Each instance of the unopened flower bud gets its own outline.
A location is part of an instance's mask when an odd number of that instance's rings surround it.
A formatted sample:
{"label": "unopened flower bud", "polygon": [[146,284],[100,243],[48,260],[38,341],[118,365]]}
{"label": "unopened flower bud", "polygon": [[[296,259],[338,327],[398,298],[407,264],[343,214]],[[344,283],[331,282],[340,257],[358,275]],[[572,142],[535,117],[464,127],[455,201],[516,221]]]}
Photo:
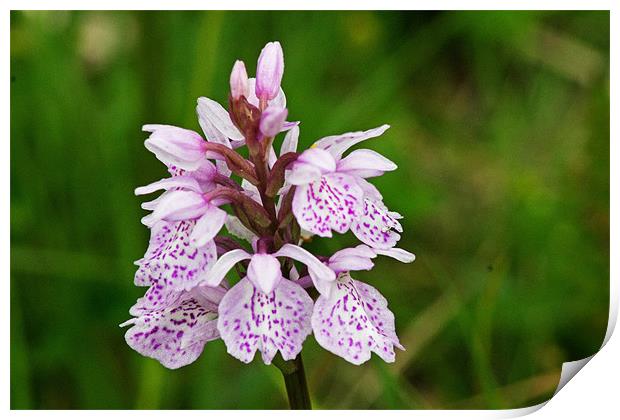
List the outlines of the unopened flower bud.
{"label": "unopened flower bud", "polygon": [[261,133],[266,137],[275,137],[281,131],[286,119],[288,112],[287,108],[282,108],[270,106],[262,112],[261,119],[259,127]]}
{"label": "unopened flower bud", "polygon": [[248,78],[244,62],[239,60],[237,60],[234,65],[230,77],[230,85],[231,95],[234,100],[238,100],[242,96],[247,96]]}
{"label": "unopened flower bud", "polygon": [[269,43],[263,48],[259,57],[257,66],[255,92],[257,97],[261,100],[267,101],[275,98],[279,92],[281,82],[284,68],[283,52],[279,41]]}

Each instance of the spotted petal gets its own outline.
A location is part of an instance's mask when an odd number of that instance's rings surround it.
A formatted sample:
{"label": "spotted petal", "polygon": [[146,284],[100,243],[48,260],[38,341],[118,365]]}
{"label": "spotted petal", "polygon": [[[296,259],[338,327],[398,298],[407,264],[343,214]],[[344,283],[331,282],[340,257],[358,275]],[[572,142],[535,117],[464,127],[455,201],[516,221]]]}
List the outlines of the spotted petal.
{"label": "spotted petal", "polygon": [[189,238],[195,224],[195,221],[182,221],[158,226],[158,230],[152,240],[146,255],[140,262],[143,269],[136,276],[136,285],[154,284],[154,279],[161,279],[164,286],[169,287],[173,290],[189,290],[203,280],[203,275],[217,259],[216,247],[213,241],[208,241],[204,246],[197,248],[192,245]]}
{"label": "spotted petal", "polygon": [[133,316],[140,316],[147,313],[155,311],[159,311],[176,304],[185,292],[166,287],[160,272],[159,278],[154,281],[143,297],[139,298],[136,303],[130,308],[129,313]]}
{"label": "spotted petal", "polygon": [[142,355],[156,359],[167,368],[174,369],[187,365],[195,361],[202,352],[206,342],[216,339],[219,334],[216,327],[216,313],[214,308],[201,302],[197,298],[188,297],[176,306],[148,313],[126,322],[121,326],[134,325],[125,333],[125,338],[129,346]]}
{"label": "spotted petal", "polygon": [[245,363],[252,361],[257,350],[261,352],[263,362],[269,365],[278,350],[285,361],[294,359],[302,349],[302,343],[311,332],[310,319],[313,304],[312,300],[300,286],[286,279],[282,279],[277,287],[269,294],[262,293],[246,277],[227,292],[219,306],[218,329],[227,347],[228,353]]}
{"label": "spotted petal", "polygon": [[402,217],[396,213],[389,211],[381,201],[376,201],[365,197],[364,202],[364,211],[360,218],[355,220],[355,222],[351,225],[351,229],[357,238],[371,247],[381,249],[388,249],[394,247],[400,238],[399,232],[402,232],[402,228],[397,219]]}
{"label": "spotted petal", "polygon": [[321,346],[351,363],[358,365],[370,359],[372,351],[388,362],[395,362],[394,346],[403,349],[395,332],[394,315],[387,307],[387,301],[377,290],[366,284],[353,279],[346,273],[341,273],[338,278],[335,289],[329,298],[321,296],[317,299],[312,317],[312,325],[315,337]]}
{"label": "spotted petal", "polygon": [[292,205],[293,212],[301,228],[323,237],[332,237],[331,229],[344,234],[349,228],[354,219],[362,214],[362,201],[363,193],[353,177],[347,174],[331,173],[322,176],[319,180],[306,185],[298,186],[295,192]]}
{"label": "spotted petal", "polygon": [[149,286],[155,283],[158,279],[159,275],[154,276],[146,263],[155,258],[163,252],[163,250],[167,244],[171,234],[171,230],[174,225],[175,224],[163,221],[160,221],[151,228],[151,234],[147,250],[143,258],[142,258],[134,263],[139,266],[134,278],[134,284],[137,286]]}

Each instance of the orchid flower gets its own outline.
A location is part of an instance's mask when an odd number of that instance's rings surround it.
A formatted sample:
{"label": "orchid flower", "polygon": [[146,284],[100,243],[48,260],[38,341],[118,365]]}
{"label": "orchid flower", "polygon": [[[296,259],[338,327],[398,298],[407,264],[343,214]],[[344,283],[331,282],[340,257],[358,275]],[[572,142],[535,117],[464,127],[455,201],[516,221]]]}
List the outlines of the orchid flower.
{"label": "orchid flower", "polygon": [[302,344],[311,331],[310,319],[312,315],[313,301],[305,290],[297,283],[282,276],[280,263],[276,257],[290,257],[307,265],[312,280],[321,287],[335,280],[335,273],[307,251],[294,245],[286,244],[277,252],[273,254],[258,252],[252,255],[241,249],[233,250],[223,255],[211,269],[204,284],[212,287],[218,285],[228,271],[237,263],[243,260],[250,259],[246,274],[224,297],[219,307],[218,328],[230,354],[247,364],[253,359],[256,351],[260,350],[264,363],[270,364],[277,351],[280,351],[284,360],[294,359],[302,350]]}
{"label": "orchid flower", "polygon": [[293,203],[293,211],[303,229],[323,237],[332,237],[332,230],[342,234],[351,229],[356,236],[366,244],[385,249],[393,247],[401,237],[396,231],[403,231],[398,219],[402,217],[398,213],[390,212],[382,202],[382,196],[374,186],[364,179],[374,177],[397,168],[396,164],[372,150],[358,149],[342,159],[342,154],[357,143],[383,134],[390,126],[384,125],[377,128],[361,132],[348,133],[337,136],[326,137],[316,142],[312,148],[302,153],[288,171],[286,180],[289,184],[297,186]]}
{"label": "orchid flower", "polygon": [[[256,78],[248,77],[244,61],[236,60],[231,71],[228,109],[209,98],[199,97],[196,112],[205,138],[194,131],[168,125],[147,124],[142,129],[150,134],[144,144],[166,167],[170,176],[134,190],[137,196],[163,191],[158,197],[141,205],[150,213],[141,219],[151,232],[146,254],[136,262],[135,285],[148,289],[128,311],[132,317],[120,326],[130,326],[124,337],[131,348],[173,370],[196,361],[208,342],[221,338],[230,355],[249,364],[259,352],[264,363],[277,365],[286,377],[295,376],[287,385],[301,387],[304,408],[310,407],[300,357],[305,340],[312,334],[322,347],[356,366],[370,359],[373,352],[387,362],[395,361],[395,348],[404,350],[397,337],[394,317],[385,298],[374,287],[354,279],[350,271],[373,269],[373,260],[381,254],[409,264],[415,255],[395,247],[402,234],[401,215],[386,208],[379,190],[367,180],[398,168],[394,162],[369,149],[348,150],[365,140],[383,135],[389,126],[321,138],[309,149],[298,153],[299,121],[286,121],[290,114],[281,85],[285,59],[279,42],[269,42],[263,49],[257,63]],[[303,248],[304,241],[313,234],[325,239],[350,230],[363,244],[335,252],[331,257],[316,255]],[[226,277],[234,268],[240,281]],[[284,136],[277,153],[274,144],[279,136]],[[247,155],[237,153],[240,147],[247,147]],[[290,399],[293,408],[300,405],[297,399]]]}
{"label": "orchid flower", "polygon": [[124,335],[129,346],[141,354],[156,359],[166,367],[172,369],[178,368],[194,362],[201,354],[206,343],[220,337],[217,327],[217,307],[225,291],[216,289],[210,290],[206,288],[196,288],[189,292],[182,292],[166,305],[156,309],[142,309],[132,308],[135,318],[125,322],[121,326],[133,325]]}
{"label": "orchid flower", "polygon": [[315,337],[321,346],[351,363],[358,365],[370,359],[372,350],[387,362],[393,362],[395,358],[394,347],[404,350],[395,333],[394,316],[387,306],[387,301],[374,287],[352,278],[350,274],[351,270],[370,270],[373,266],[371,259],[381,254],[390,256],[402,262],[411,262],[415,259],[414,255],[406,251],[394,248],[388,251],[371,249],[363,244],[355,248],[338,251],[329,260],[327,265],[335,271],[337,278],[330,295],[322,295],[317,299],[312,317],[312,325]]}

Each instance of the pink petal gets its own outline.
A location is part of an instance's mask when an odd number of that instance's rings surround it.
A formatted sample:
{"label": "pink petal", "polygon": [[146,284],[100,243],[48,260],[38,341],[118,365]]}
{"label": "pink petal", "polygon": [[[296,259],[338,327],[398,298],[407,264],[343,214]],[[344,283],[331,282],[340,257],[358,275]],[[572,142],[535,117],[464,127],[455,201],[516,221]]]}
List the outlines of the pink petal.
{"label": "pink petal", "polygon": [[229,177],[233,173],[232,172],[228,167],[227,163],[225,161],[221,160],[216,160],[216,165],[218,172],[225,176]]}
{"label": "pink petal", "polygon": [[390,126],[386,124],[376,128],[365,131],[351,132],[339,135],[331,136],[323,138],[317,141],[314,146],[324,149],[330,152],[334,158],[339,159],[346,150],[362,141],[382,135]]}
{"label": "pink petal", "polygon": [[[234,148],[228,136],[219,129],[216,126],[212,121],[213,117],[209,109],[209,101],[207,98],[199,98],[198,102],[197,111],[199,119],[199,123],[208,141],[214,143],[221,144],[229,148]],[[217,171],[226,176],[230,176],[232,173],[221,155],[208,152],[207,155],[208,158],[217,159],[216,163]],[[244,140],[234,140],[240,144],[244,144]],[[220,119],[225,119],[225,115],[220,115]],[[221,109],[217,112],[221,113]]]}
{"label": "pink petal", "polygon": [[[205,97],[200,97],[198,100],[197,111],[199,118],[199,122],[207,121],[220,133],[232,140],[243,140],[244,136],[233,123],[227,110],[218,103],[217,102]],[[208,138],[209,141],[215,141],[209,138]]]}
{"label": "pink petal", "polygon": [[336,161],[330,153],[322,149],[318,148],[312,148],[303,152],[298,158],[296,162],[304,163],[312,165],[320,169],[321,173],[325,174],[336,171]]}
{"label": "pink petal", "polygon": [[286,132],[298,126],[301,122],[299,121],[288,121],[283,123],[282,127],[280,132]]}
{"label": "pink petal", "polygon": [[196,247],[202,247],[214,238],[223,226],[227,216],[226,212],[213,205],[209,205],[203,216],[199,219],[198,219],[190,237],[191,244]]}
{"label": "pink petal", "polygon": [[154,210],[165,195],[168,192],[165,192],[153,200],[145,202],[142,202],[140,206],[141,206],[142,209],[152,211]]}
{"label": "pink petal", "polygon": [[349,257],[340,259],[334,263],[330,262],[330,267],[337,273],[345,271],[349,271],[370,270],[375,264],[368,258],[351,256]]}
{"label": "pink petal", "polygon": [[215,287],[198,286],[194,288],[190,291],[190,294],[201,302],[206,306],[215,308],[217,307],[228,290],[228,287],[221,286]]}
{"label": "pink petal", "polygon": [[344,258],[352,256],[368,258],[375,258],[376,254],[373,249],[372,249],[366,245],[361,244],[353,248],[345,248],[341,250],[334,253],[330,259],[330,263],[331,262],[344,257]]}
{"label": "pink petal", "polygon": [[262,112],[259,127],[261,133],[266,137],[274,137],[279,134],[284,124],[289,111],[285,108],[281,108],[273,106],[269,106]]}
{"label": "pink petal", "polygon": [[331,286],[336,277],[333,270],[318,260],[316,257],[306,250],[298,246],[291,244],[285,244],[275,253],[272,255],[277,256],[289,257],[306,265],[310,275],[317,290],[322,294],[329,294]]}
{"label": "pink petal", "polygon": [[277,156],[274,149],[273,145],[269,147],[268,158],[269,169],[270,168],[272,168],[275,163],[276,162],[278,157]]}
{"label": "pink petal", "polygon": [[313,165],[301,162],[296,162],[292,164],[290,170],[285,171],[285,179],[288,184],[293,185],[306,185],[312,182],[318,181],[321,178],[322,174],[320,169]]}
{"label": "pink petal", "polygon": [[142,219],[143,223],[148,226],[151,226],[159,220],[175,221],[195,219],[203,215],[208,205],[201,194],[192,191],[180,190],[170,191],[164,195],[155,208],[152,214]]}
{"label": "pink petal", "polygon": [[352,363],[358,365],[370,359],[373,351],[388,363],[395,360],[394,346],[402,348],[396,335],[394,323],[394,315],[387,307],[387,301],[377,290],[366,284],[353,279],[346,273],[342,273],[338,278],[335,289],[330,297],[321,296],[317,299],[312,319],[312,325],[315,337],[319,344],[326,349]]}
{"label": "pink petal", "polygon": [[161,277],[161,271],[160,271],[159,279],[155,280],[146,292],[144,296],[139,298],[135,304],[130,308],[129,313],[133,316],[140,316],[147,313],[164,309],[169,307],[179,301],[185,292],[171,288],[166,286],[165,283]]}
{"label": "pink petal", "polygon": [[265,364],[270,364],[275,355],[279,350],[284,360],[294,359],[301,351],[304,340],[311,332],[310,319],[313,304],[312,300],[300,286],[286,279],[282,279],[278,286],[269,294],[261,293],[246,277],[229,290],[220,303],[219,308],[218,329],[227,347],[228,353],[245,363],[252,361],[257,350],[261,352],[262,358]]}
{"label": "pink petal", "polygon": [[134,284],[137,286],[149,286],[153,284],[158,280],[159,276],[153,276],[150,270],[144,265],[149,261],[159,257],[168,243],[172,235],[172,230],[176,229],[175,224],[163,221],[160,221],[151,228],[151,234],[148,247],[144,257],[135,263],[139,266],[134,279]]}
{"label": "pink petal", "polygon": [[156,155],[159,160],[168,165],[172,164],[189,170],[197,168],[201,159],[204,158],[204,141],[200,135],[193,131],[177,127],[166,125],[156,125],[144,125],[142,130],[153,133],[149,137],[145,142],[145,147],[150,151]]}
{"label": "pink petal", "polygon": [[256,186],[252,184],[248,181],[244,179],[243,179],[241,183],[241,187],[243,188],[246,195],[247,195],[262,205],[262,203],[259,190]]}
{"label": "pink petal", "polygon": [[223,254],[211,268],[204,278],[204,285],[212,287],[218,286],[233,266],[240,261],[251,258],[251,255],[241,249],[235,249]]}
{"label": "pink petal", "polygon": [[298,143],[299,133],[299,126],[294,126],[289,130],[285,136],[280,149],[280,157],[286,153],[291,152],[296,152]]}
{"label": "pink petal", "polygon": [[374,249],[377,254],[388,256],[393,258],[401,262],[406,263],[412,263],[415,259],[415,255],[403,249],[397,248],[391,248],[386,250],[378,249]]}
{"label": "pink petal", "polygon": [[157,277],[153,275],[150,269],[141,264],[141,260],[136,261],[138,268],[134,276],[134,284],[137,286],[149,286],[157,281]]}
{"label": "pink petal", "polygon": [[194,170],[185,170],[172,165],[168,166],[168,170],[173,177],[180,176],[187,176],[195,179],[200,186],[202,192],[210,192],[215,186],[214,179],[218,172],[215,166],[206,157],[205,159],[200,160],[198,168]]}
{"label": "pink petal", "polygon": [[314,283],[311,277],[308,275],[309,276],[304,276],[295,280],[296,284],[300,285],[301,287],[305,289],[310,287],[314,285]]}
{"label": "pink petal", "polygon": [[298,280],[299,280],[300,276],[298,271],[296,267],[293,264],[292,266],[289,273],[289,279],[295,282]]}
{"label": "pink petal", "polygon": [[175,223],[157,224],[158,229],[145,256],[141,261],[140,279],[136,274],[136,282],[143,284],[150,280],[149,285],[160,283],[164,286],[176,290],[188,290],[195,286],[203,280],[204,274],[215,263],[217,256],[215,244],[211,241],[204,246],[197,248],[191,245],[189,237],[195,225],[195,221],[184,221]]}
{"label": "pink petal", "polygon": [[356,177],[356,181],[364,193],[364,197],[369,198],[376,201],[382,201],[383,197],[377,188],[372,184],[363,178],[359,177]]}
{"label": "pink petal", "polygon": [[349,228],[354,220],[363,213],[362,202],[363,192],[352,176],[338,173],[326,174],[319,180],[306,185],[298,186],[295,192],[292,204],[293,212],[301,228],[323,237],[332,237],[331,229],[344,234]]}
{"label": "pink petal", "polygon": [[[208,140],[213,143],[222,144],[228,148],[232,148],[231,143],[227,137],[216,130],[210,122],[205,120],[200,120],[200,124]],[[220,154],[212,152],[207,152],[206,157],[212,159],[216,159],[216,167],[218,172],[225,176],[230,176],[232,172],[228,167],[224,159]]]}
{"label": "pink petal", "polygon": [[381,175],[385,172],[397,169],[397,165],[393,162],[380,154],[374,151],[366,149],[359,149],[352,152],[347,156],[339,161],[337,165],[337,170],[340,172],[344,172],[364,178],[367,178]]}
{"label": "pink petal", "polygon": [[228,215],[225,222],[225,226],[229,233],[232,235],[251,243],[256,239],[256,235],[241,223],[241,222],[236,216]]}
{"label": "pink petal", "polygon": [[219,334],[216,327],[217,322],[215,319],[216,313],[212,308],[207,308],[193,298],[188,298],[175,306],[146,314],[129,321],[122,326],[134,324],[125,334],[125,338],[129,346],[142,355],[156,359],[167,368],[174,369],[187,365],[195,361],[202,352],[206,342],[216,339]]}
{"label": "pink petal", "polygon": [[375,265],[371,260],[377,256],[367,245],[360,245],[354,248],[348,248],[338,251],[329,258],[328,266],[337,273],[346,271],[369,270]]}
{"label": "pink petal", "polygon": [[166,190],[177,189],[184,189],[196,192],[197,193],[202,193],[202,190],[197,180],[189,176],[174,176],[170,178],[165,178],[145,186],[139,187],[135,189],[135,195],[145,195],[162,189]]}
{"label": "pink petal", "polygon": [[254,254],[252,257],[247,270],[247,278],[263,293],[267,294],[271,293],[278,284],[282,278],[280,264],[276,257],[269,254]]}
{"label": "pink petal", "polygon": [[402,231],[402,227],[396,218],[388,210],[382,202],[364,198],[364,212],[351,226],[352,231],[358,239],[374,248],[383,249],[388,249],[394,247],[400,238],[400,235],[395,231]]}

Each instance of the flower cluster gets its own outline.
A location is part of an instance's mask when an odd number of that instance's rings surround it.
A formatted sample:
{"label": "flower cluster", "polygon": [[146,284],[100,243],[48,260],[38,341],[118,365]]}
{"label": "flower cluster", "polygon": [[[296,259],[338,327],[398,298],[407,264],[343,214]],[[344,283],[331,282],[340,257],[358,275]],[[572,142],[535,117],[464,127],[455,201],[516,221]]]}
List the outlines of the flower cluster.
{"label": "flower cluster", "polygon": [[[367,179],[397,169],[394,163],[372,150],[358,149],[346,154],[352,146],[384,133],[389,126],[322,138],[309,149],[298,154],[299,122],[287,122],[286,98],[280,86],[284,67],[283,54],[279,42],[267,43],[258,59],[256,78],[248,78],[243,61],[237,61],[231,72],[228,110],[209,98],[199,97],[197,108],[199,123],[207,139],[194,131],[167,125],[145,125],[144,130],[151,133],[144,146],[168,167],[169,177],[136,189],[137,196],[164,190],[156,199],[143,203],[142,208],[151,212],[141,220],[152,231],[146,255],[138,261],[134,284],[149,288],[129,311],[133,318],[121,325],[130,327],[124,337],[131,348],[174,369],[196,361],[207,342],[222,338],[230,354],[248,364],[259,350],[264,362],[269,365],[278,351],[284,360],[295,359],[311,332],[322,347],[354,364],[364,363],[374,352],[389,363],[395,360],[394,346],[402,349],[395,331],[394,314],[388,309],[386,299],[373,287],[352,278],[350,271],[371,269],[376,256],[388,256],[403,262],[414,261],[414,255],[395,246],[400,238],[402,216],[387,209],[378,190]],[[315,256],[300,246],[310,236],[330,237],[350,230],[364,244],[338,251],[330,256]],[[242,278],[232,286],[225,277],[234,267]],[[273,145],[275,136],[285,132],[278,156]],[[247,146],[248,159],[235,150]],[[225,227],[229,235],[219,233]]]}

